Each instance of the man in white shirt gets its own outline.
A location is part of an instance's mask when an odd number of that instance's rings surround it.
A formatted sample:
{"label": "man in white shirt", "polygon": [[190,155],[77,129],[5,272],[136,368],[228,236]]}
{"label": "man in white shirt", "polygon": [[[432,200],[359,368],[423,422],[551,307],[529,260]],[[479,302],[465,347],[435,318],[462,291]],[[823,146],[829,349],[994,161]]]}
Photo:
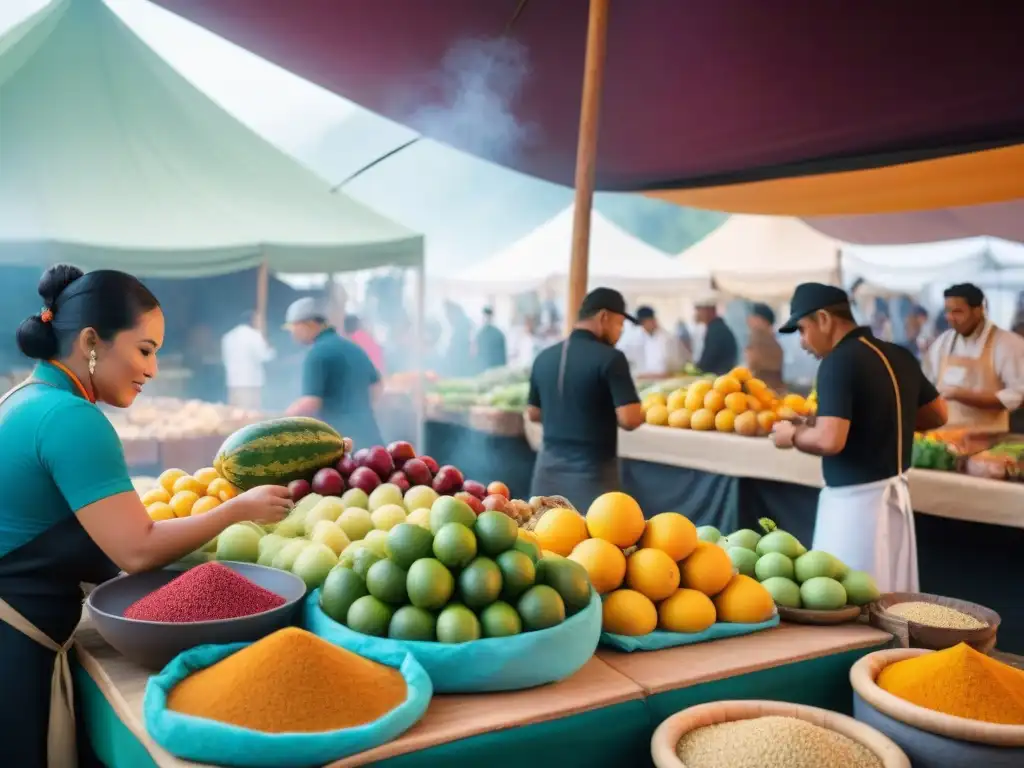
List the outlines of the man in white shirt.
{"label": "man in white shirt", "polygon": [[264,365],[274,358],[274,351],[268,344],[262,333],[255,328],[255,312],[245,312],[239,324],[222,338],[221,346],[223,363],[225,368],[229,402],[234,406],[256,411],[261,410],[261,393],[265,380]]}
{"label": "man in white shirt", "polygon": [[985,296],[979,287],[969,283],[953,285],[944,292],[945,314],[950,326],[929,348],[927,355],[929,377],[948,402],[949,417],[946,426],[952,428],[968,428],[974,431],[994,433],[1009,432],[1009,415],[1024,403],[1024,338],[993,325],[985,316]]}
{"label": "man in white shirt", "polygon": [[685,362],[681,342],[677,337],[660,326],[651,307],[643,306],[636,311],[637,330],[621,339],[618,347],[626,356],[636,376],[642,378],[653,378],[664,377],[680,371]]}

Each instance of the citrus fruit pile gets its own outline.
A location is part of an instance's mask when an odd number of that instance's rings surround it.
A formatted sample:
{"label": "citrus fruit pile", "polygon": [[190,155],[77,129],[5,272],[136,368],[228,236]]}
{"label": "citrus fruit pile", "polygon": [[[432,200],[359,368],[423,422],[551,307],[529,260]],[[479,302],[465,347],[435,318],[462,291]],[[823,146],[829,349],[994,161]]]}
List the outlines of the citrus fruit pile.
{"label": "citrus fruit pile", "polygon": [[156,486],[141,495],[141,500],[151,518],[155,521],[167,520],[207,512],[236,495],[239,491],[226,480],[211,466],[190,474],[180,469],[168,469],[159,476]]}
{"label": "citrus fruit pile", "polygon": [[421,516],[414,513],[383,530],[375,529],[346,547],[332,570],[326,576],[320,596],[321,609],[332,619],[362,634],[405,640],[459,643],[549,629],[588,605],[592,594],[585,568],[563,558],[543,557],[536,537],[500,511],[486,510],[478,516],[466,502],[450,496],[436,496]]}
{"label": "citrus fruit pile", "polygon": [[702,378],[667,395],[660,393],[649,394],[642,403],[646,421],[650,425],[702,431],[716,431],[750,436],[767,435],[776,420],[796,420],[816,411],[816,398],[805,398],[797,394],[788,394],[781,397],[761,380],[753,377],[748,369],[738,366],[728,374],[714,378]]}
{"label": "citrus fruit pile", "polygon": [[714,545],[723,550],[739,573],[746,577],[756,579],[771,595],[777,605],[795,609],[836,610],[851,605],[861,606],[877,600],[881,594],[871,574],[850,569],[834,555],[820,550],[807,550],[794,535],[775,527],[773,521],[762,519],[763,534],[744,528],[724,537],[712,525],[697,529],[697,536],[708,545]]}
{"label": "citrus fruit pile", "polygon": [[603,631],[615,634],[637,636],[660,630],[679,633],[701,633],[717,621],[735,623],[759,623],[767,620],[776,612],[770,593],[754,579],[737,572],[725,550],[700,539],[692,522],[680,513],[665,512],[646,520],[638,503],[625,493],[606,493],[593,502],[585,517],[570,509],[551,509],[539,521],[535,531],[546,557],[563,557],[582,566],[603,601]]}

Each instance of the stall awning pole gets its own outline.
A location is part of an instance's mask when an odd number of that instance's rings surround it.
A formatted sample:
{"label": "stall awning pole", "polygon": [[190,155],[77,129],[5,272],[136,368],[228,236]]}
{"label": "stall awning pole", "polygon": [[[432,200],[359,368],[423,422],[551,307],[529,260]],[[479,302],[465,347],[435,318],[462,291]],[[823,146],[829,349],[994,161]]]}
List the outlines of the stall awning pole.
{"label": "stall awning pole", "polygon": [[590,0],[589,17],[575,179],[575,199],[574,222],[566,315],[566,334],[571,329],[587,289],[591,211],[593,200],[599,119],[607,41],[607,29],[610,0]]}
{"label": "stall awning pole", "polygon": [[256,309],[256,315],[257,329],[266,335],[268,326],[267,321],[268,294],[269,282],[269,266],[267,260],[263,260],[259,266],[257,276]]}

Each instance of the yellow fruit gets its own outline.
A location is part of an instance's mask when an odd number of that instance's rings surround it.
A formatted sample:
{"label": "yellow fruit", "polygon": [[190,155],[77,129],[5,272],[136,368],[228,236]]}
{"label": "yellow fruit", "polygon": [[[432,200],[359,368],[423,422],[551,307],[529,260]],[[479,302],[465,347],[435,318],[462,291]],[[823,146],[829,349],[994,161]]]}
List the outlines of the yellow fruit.
{"label": "yellow fruit", "polygon": [[226,501],[238,495],[238,491],[230,482],[223,478],[215,478],[208,486],[206,491],[207,495],[218,498],[221,502]]}
{"label": "yellow fruit", "polygon": [[211,496],[203,496],[194,503],[191,510],[191,515],[196,515],[206,513],[223,503],[218,498]]}
{"label": "yellow fruit", "polygon": [[723,393],[713,390],[705,395],[703,403],[704,408],[713,412],[716,413],[722,410],[725,406],[725,397]]}
{"label": "yellow fruit", "polygon": [[713,389],[720,392],[724,395],[736,392],[740,392],[742,388],[740,381],[730,375],[725,375],[717,378],[714,382]]}
{"label": "yellow fruit", "polygon": [[756,391],[752,391],[752,394],[766,407],[771,407],[773,402],[776,400],[776,394],[771,390],[766,387]]}
{"label": "yellow fruit", "polygon": [[520,527],[517,532],[518,537],[525,539],[535,544],[539,547],[541,546],[540,541],[536,534],[532,531]]}
{"label": "yellow fruit", "polygon": [[742,383],[752,380],[752,373],[747,367],[739,366],[733,369],[728,375],[742,384]]}
{"label": "yellow fruit", "polygon": [[729,394],[725,398],[725,407],[737,415],[741,414],[748,410],[747,395],[739,392]]}
{"label": "yellow fruit", "polygon": [[697,590],[712,597],[726,587],[733,575],[734,569],[733,563],[724,549],[708,542],[699,541],[695,549],[682,563],[680,567],[681,578],[679,583],[685,588]]}
{"label": "yellow fruit", "polygon": [[172,486],[172,493],[175,494],[185,491],[190,491],[194,493],[198,496],[206,495],[207,488],[205,484],[201,483],[189,475],[185,475],[177,479]]}
{"label": "yellow fruit", "polygon": [[640,505],[630,496],[621,492],[610,492],[600,495],[590,506],[586,515],[586,529],[591,537],[603,539],[623,549],[634,545],[644,533],[645,521]]}
{"label": "yellow fruit", "polygon": [[747,395],[746,397],[748,410],[755,412],[761,412],[764,408],[763,404],[755,397],[752,395]]}
{"label": "yellow fruit", "polygon": [[627,559],[626,582],[628,587],[642,594],[654,602],[658,602],[672,595],[679,588],[680,574],[678,565],[667,553],[659,549],[648,549],[640,548]]}
{"label": "yellow fruit", "polygon": [[668,419],[668,426],[673,428],[686,429],[690,428],[692,415],[692,412],[686,408],[681,408],[671,412]]}
{"label": "yellow fruit", "polygon": [[715,419],[715,413],[710,410],[702,408],[693,413],[691,420],[691,429],[701,431],[709,431],[714,429]]}
{"label": "yellow fruit", "polygon": [[777,421],[777,417],[775,413],[766,409],[756,414],[759,430],[765,434],[771,433],[772,425]]}
{"label": "yellow fruit", "polygon": [[684,402],[684,407],[692,412],[703,408],[704,397],[708,393],[692,386],[687,392]]}
{"label": "yellow fruit", "polygon": [[563,556],[568,556],[579,542],[587,538],[587,524],[583,517],[573,510],[564,508],[556,508],[546,512],[536,525],[535,532],[542,548]]}
{"label": "yellow fruit", "polygon": [[678,410],[684,407],[687,394],[685,389],[680,388],[673,391],[667,398],[666,405],[670,412]]}
{"label": "yellow fruit", "polygon": [[762,380],[758,378],[751,378],[744,383],[746,391],[751,395],[755,395],[767,389],[766,383]]}
{"label": "yellow fruit", "polygon": [[782,400],[782,406],[790,408],[798,414],[803,415],[808,412],[808,408],[806,400],[801,395],[795,394],[787,394]]}
{"label": "yellow fruit", "polygon": [[696,392],[702,397],[713,388],[713,381],[705,378],[706,379],[700,379],[691,384],[688,388],[687,392]]}
{"label": "yellow fruit", "polygon": [[162,521],[176,518],[174,511],[168,503],[159,501],[151,504],[147,507],[147,512],[152,520],[157,521]]}
{"label": "yellow fruit", "polygon": [[779,420],[782,420],[794,422],[799,420],[800,416],[795,410],[790,407],[784,405],[777,408],[776,415]]}
{"label": "yellow fruit", "polygon": [[212,467],[207,467],[199,470],[192,474],[194,478],[201,483],[208,486],[212,482],[220,477],[219,473]]}
{"label": "yellow fruit", "polygon": [[601,595],[619,588],[622,584],[627,566],[623,552],[613,544],[602,539],[592,538],[579,542],[568,558],[583,566],[587,571],[594,589]]}
{"label": "yellow fruit", "polygon": [[663,405],[652,405],[646,412],[645,419],[648,424],[659,426],[663,426],[667,425],[668,421],[669,412],[667,407]]}
{"label": "yellow fruit", "polygon": [[745,436],[755,436],[759,433],[758,414],[752,411],[747,411],[735,417],[733,428],[736,433]]}
{"label": "yellow fruit", "polygon": [[658,628],[668,632],[685,633],[696,633],[704,631],[714,624],[717,619],[715,606],[711,599],[701,592],[691,589],[679,589],[658,606]]}
{"label": "yellow fruit", "polygon": [[741,574],[736,574],[729,583],[714,599],[714,603],[719,621],[731,623],[760,623],[768,620],[775,613],[775,605],[772,597],[765,587],[752,578]]}
{"label": "yellow fruit", "polygon": [[666,396],[663,393],[658,392],[652,393],[644,397],[642,404],[643,409],[646,410],[653,406],[658,405],[665,406],[667,402]]}
{"label": "yellow fruit", "polygon": [[189,475],[184,470],[178,469],[166,469],[158,478],[158,484],[173,495],[173,487],[176,481],[180,478]]}
{"label": "yellow fruit", "polygon": [[158,486],[149,490],[141,496],[141,500],[144,506],[148,507],[153,504],[158,502],[166,504],[170,501],[172,494],[162,487]]}
{"label": "yellow fruit", "polygon": [[188,517],[191,513],[193,506],[199,498],[198,494],[189,490],[184,490],[176,493],[170,500],[169,505],[176,517]]}
{"label": "yellow fruit", "polygon": [[654,516],[647,521],[644,533],[639,542],[640,547],[660,550],[665,552],[672,560],[677,562],[683,560],[692,553],[696,546],[698,539],[696,528],[692,522],[682,514],[675,512],[665,512]]}
{"label": "yellow fruit", "polygon": [[652,602],[642,594],[629,589],[621,589],[610,593],[603,600],[602,630],[614,634],[636,636],[648,634],[656,629],[658,620],[657,610]]}
{"label": "yellow fruit", "polygon": [[715,417],[715,429],[720,432],[732,432],[734,428],[734,423],[736,418],[736,414],[730,410],[726,409],[717,413]]}

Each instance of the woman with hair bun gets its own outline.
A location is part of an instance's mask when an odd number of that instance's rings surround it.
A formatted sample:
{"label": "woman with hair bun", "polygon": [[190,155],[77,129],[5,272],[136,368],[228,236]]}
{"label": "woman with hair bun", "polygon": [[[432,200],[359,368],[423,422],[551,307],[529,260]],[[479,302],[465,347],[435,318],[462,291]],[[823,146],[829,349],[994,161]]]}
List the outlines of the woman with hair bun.
{"label": "woman with hair bun", "polygon": [[137,278],[121,272],[105,270],[85,273],[69,265],[48,268],[39,282],[42,310],[21,323],[16,343],[25,355],[39,361],[30,379],[0,398],[0,443],[3,447],[0,480],[5,495],[0,507],[0,689],[8,703],[0,720],[1,763],[20,768],[72,768],[78,764],[70,677],[67,656],[81,613],[81,583],[102,583],[122,570],[130,573],[163,567],[205,544],[230,524],[246,520],[277,522],[292,508],[286,488],[267,486],[253,489],[201,516],[158,522],[151,521],[132,485],[116,431],[96,404],[127,408],[157,373],[157,354],[164,340],[164,318],[158,300]]}

